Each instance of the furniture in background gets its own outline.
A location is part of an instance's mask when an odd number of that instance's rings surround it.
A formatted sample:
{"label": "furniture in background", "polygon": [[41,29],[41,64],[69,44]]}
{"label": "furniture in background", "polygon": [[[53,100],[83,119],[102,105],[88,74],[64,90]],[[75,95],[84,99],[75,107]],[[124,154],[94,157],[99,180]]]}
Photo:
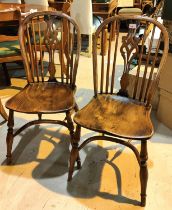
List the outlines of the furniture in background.
{"label": "furniture in background", "polygon": [[[12,159],[12,146],[14,137],[30,126],[43,123],[50,123],[63,125],[69,129],[72,142],[74,130],[73,123],[71,117],[71,113],[73,110],[77,110],[77,105],[75,101],[74,95],[76,88],[75,84],[77,72],[80,50],[80,33],[78,27],[72,18],[63,13],[46,11],[44,12],[33,13],[25,18],[21,24],[19,30],[19,37],[22,55],[28,83],[21,91],[6,102],[6,107],[9,111],[7,141],[7,164],[11,163]],[[13,128],[14,124],[14,112],[19,112],[29,114],[34,114],[38,115],[38,120],[30,121],[14,132]],[[46,119],[42,117],[45,114],[54,114],[64,113],[66,117],[66,121]],[[59,56],[64,57],[67,73],[64,75],[63,65],[56,65]],[[48,54],[48,61],[44,62],[42,55],[45,50]],[[70,26],[73,25],[73,33],[76,35],[71,37],[71,33]],[[68,26],[68,30],[66,30],[64,35],[64,28]],[[67,55],[63,52],[66,48]],[[66,42],[62,41],[65,37]],[[74,49],[74,41],[76,45]]]}
{"label": "furniture in background", "polygon": [[[7,68],[6,63],[13,62],[17,62],[22,60],[21,51],[20,53],[20,48],[18,40],[18,36],[17,31],[15,35],[12,35],[9,33],[4,34],[3,32],[3,28],[6,28],[6,22],[7,24],[11,21],[17,21],[17,25],[19,25],[21,20],[21,14],[19,10],[3,10],[5,11],[0,11],[0,23],[4,24],[2,26],[1,24],[0,41],[0,62],[2,66],[2,70],[4,71],[6,85],[11,85],[11,83]],[[10,25],[8,25],[8,31],[6,32],[10,31]],[[9,34],[11,35],[8,35]]]}
{"label": "furniture in background", "polygon": [[[68,179],[70,182],[74,170],[74,166],[76,159],[78,162],[79,151],[89,143],[98,140],[102,140],[119,143],[128,147],[133,151],[135,155],[140,168],[141,198],[141,206],[146,206],[146,190],[148,177],[147,162],[148,157],[147,146],[147,141],[153,136],[153,127],[150,116],[151,110],[151,102],[159,79],[160,73],[165,62],[168,52],[168,34],[164,26],[155,20],[151,18],[139,16],[113,16],[113,17],[106,19],[97,30],[94,36],[93,43],[93,69],[94,91],[94,95],[91,101],[74,115],[74,121],[77,125],[71,152],[70,157],[70,165]],[[100,35],[103,36],[107,24],[110,29],[109,33],[110,35],[108,43],[108,52],[107,56],[99,55],[97,47],[97,41]],[[149,47],[146,51],[144,50],[145,42],[147,42],[148,37],[146,31],[144,32],[143,36],[138,38],[136,34],[139,26],[143,26],[144,23],[146,29],[151,23],[153,25]],[[132,91],[128,92],[129,81],[129,74],[133,67],[133,62],[134,58],[138,60],[136,77],[133,83]],[[92,136],[84,140],[80,143],[82,127],[103,134],[102,136],[98,135]],[[119,38],[121,26],[121,21],[125,21],[123,20],[131,22],[128,33],[123,37],[122,42]],[[157,43],[156,48],[152,50],[152,43],[155,33],[155,28],[159,28],[161,35]],[[157,63],[157,58],[161,40],[164,40],[164,48],[162,56]],[[115,41],[112,41],[113,33],[113,25],[115,21],[116,23]],[[141,151],[138,150],[136,145],[131,142],[136,139],[141,146]],[[120,56],[123,60],[123,67],[121,67],[121,62],[118,63]],[[149,60],[153,50],[154,56]],[[142,76],[142,81],[140,84],[140,73]],[[101,48],[105,44],[101,41]],[[146,53],[146,60],[142,58]],[[121,50],[116,50],[118,46]],[[120,82],[115,77],[120,78]],[[155,70],[157,74],[153,74]],[[78,163],[78,168],[81,166]],[[142,71],[140,68],[142,65]]]}
{"label": "furniture in background", "polygon": [[122,8],[120,10],[119,8],[118,14],[121,15],[141,15],[142,13],[141,4],[142,6],[141,1],[142,0],[135,0],[137,1],[132,0],[126,1],[127,0],[122,1],[124,0],[118,0],[118,7]]}
{"label": "furniture in background", "polygon": [[22,3],[21,0],[0,0],[0,3],[14,3],[21,4]]}
{"label": "furniture in background", "polygon": [[172,108],[172,81],[171,83],[172,73],[171,69],[172,63],[172,53],[169,53],[165,64],[164,69],[161,75],[160,74],[159,91],[159,102],[158,106],[157,115],[158,120],[164,124],[171,129],[172,129],[172,111],[171,106]]}
{"label": "furniture in background", "polygon": [[159,88],[160,90],[160,97],[157,114],[158,119],[168,127],[171,129],[172,129],[172,108],[171,110],[172,104],[172,81],[171,83],[172,73],[171,69],[172,61],[172,2],[169,0],[165,0],[162,12],[162,15],[163,23],[166,28],[169,35],[169,52],[166,63],[165,62],[164,70],[160,76]]}
{"label": "furniture in background", "polygon": [[[76,22],[80,29],[81,35],[88,35],[88,47],[85,51],[84,49],[84,54],[91,56],[92,46],[92,35],[94,31],[93,30],[93,22],[92,5],[92,1],[90,0],[83,0],[85,1],[79,0],[73,0],[73,1],[71,4],[70,15]],[[82,48],[83,48],[82,46],[83,44],[81,46],[81,52],[83,51]],[[81,39],[82,41],[83,39],[83,38]],[[83,41],[81,42],[84,43]]]}
{"label": "furniture in background", "polygon": [[[109,17],[113,15],[114,15],[115,11],[116,11],[117,7],[118,0],[113,0],[102,2],[97,2],[94,0],[92,2],[92,7],[93,15],[98,16],[100,16],[104,20]],[[61,0],[50,0],[48,1],[50,6],[55,8],[57,10],[61,10],[62,7],[65,1]],[[108,33],[106,28],[106,33],[104,35],[104,52],[106,55],[107,51],[107,47]],[[78,3],[79,1],[79,4],[85,4],[85,1],[81,0],[77,0]],[[90,7],[88,4],[87,7],[89,7],[89,13],[90,11]],[[88,0],[87,3],[89,3]],[[92,36],[88,37],[91,38],[91,37]],[[91,52],[87,53],[90,54],[90,53]],[[90,47],[90,44],[89,45]]]}
{"label": "furniture in background", "polygon": [[[134,4],[134,0],[118,0],[118,7],[134,7],[135,5]],[[140,0],[139,3],[138,7],[140,7]]]}
{"label": "furniture in background", "polygon": [[[19,47],[18,38],[18,36],[5,34],[3,32],[3,26],[1,26],[0,41],[0,64],[2,65],[2,69],[4,73],[5,81],[6,85],[10,85],[11,83],[7,68],[6,63],[10,62],[14,62],[21,61],[22,59]],[[3,24],[8,23],[12,20],[13,22],[14,20],[17,21],[19,25],[19,23],[21,19],[21,16],[20,11],[16,10],[8,10],[4,11],[1,11],[0,14],[0,24],[3,19]],[[7,121],[8,120],[8,116],[2,104],[1,99],[0,101],[0,113],[3,118]]]}
{"label": "furniture in background", "polygon": [[[0,3],[0,12],[7,9],[20,9],[21,11],[21,13],[27,13],[28,15],[28,11],[29,13],[31,9],[35,10],[36,9],[39,11],[51,11],[56,10],[50,6],[37,5],[35,1],[35,4],[27,4],[23,3],[25,4],[9,3]],[[3,16],[1,20],[2,22],[3,20]]]}
{"label": "furniture in background", "polygon": [[33,0],[25,0],[23,1],[27,4],[33,4],[45,6],[49,6],[48,1],[49,0],[35,0],[37,1]]}
{"label": "furniture in background", "polygon": [[109,17],[115,14],[116,8],[117,10],[118,0],[109,0],[108,2],[100,3],[96,2],[96,0],[91,1],[93,2],[92,4],[93,10],[93,14],[99,16],[103,18],[103,20],[104,20]]}

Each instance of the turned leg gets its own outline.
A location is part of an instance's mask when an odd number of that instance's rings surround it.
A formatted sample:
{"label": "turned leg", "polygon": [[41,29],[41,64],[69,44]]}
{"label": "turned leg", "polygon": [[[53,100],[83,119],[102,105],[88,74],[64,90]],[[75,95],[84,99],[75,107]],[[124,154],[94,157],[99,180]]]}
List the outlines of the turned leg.
{"label": "turned leg", "polygon": [[2,104],[1,99],[0,101],[0,113],[3,118],[7,121],[8,121],[8,116]]}
{"label": "turned leg", "polygon": [[146,141],[141,141],[141,145],[140,158],[141,161],[140,166],[140,174],[141,190],[141,206],[143,206],[143,208],[146,204],[146,192],[147,184],[148,176],[147,161],[148,157],[147,150],[147,141],[145,140]]}
{"label": "turned leg", "polygon": [[76,139],[74,143],[75,143],[75,147],[77,147],[77,152],[78,150],[77,155],[78,153],[76,161],[77,163],[77,169],[80,169],[81,167],[81,162],[78,149],[78,142],[80,141],[81,131],[81,127],[78,125],[77,124],[76,131],[75,136],[76,134],[75,139]]}
{"label": "turned leg", "polygon": [[73,122],[71,116],[71,112],[69,111],[67,112],[66,113],[66,118],[65,119],[67,120],[68,128],[70,133],[71,139],[71,144],[73,142],[74,136],[74,127]]}
{"label": "turned leg", "polygon": [[77,161],[77,168],[80,169],[81,167],[81,163],[79,155],[78,145],[79,139],[80,141],[80,137],[81,127],[78,125],[77,124],[76,130],[73,141],[72,145],[72,149],[70,155],[70,160],[69,165],[70,163],[68,176],[68,180],[69,182],[72,178],[73,173],[74,169],[75,162]]}
{"label": "turned leg", "polygon": [[10,76],[9,76],[7,68],[6,63],[2,63],[2,67],[5,77],[5,81],[7,86],[10,86],[11,84]]}
{"label": "turned leg", "polygon": [[12,153],[11,155],[12,150],[13,138],[14,138],[13,134],[14,118],[14,114],[13,110],[9,110],[9,116],[7,126],[8,126],[8,130],[6,139],[7,149],[7,156],[6,154],[7,160],[7,164],[10,164],[12,160]]}
{"label": "turned leg", "polygon": [[[77,142],[76,143],[78,148],[78,143],[80,139],[81,127],[77,125],[75,134],[76,136],[76,140]],[[77,160],[77,169],[80,169],[81,167],[81,163],[79,155],[79,152],[78,155],[76,162]],[[79,108],[76,102],[74,109],[75,112],[79,111]]]}

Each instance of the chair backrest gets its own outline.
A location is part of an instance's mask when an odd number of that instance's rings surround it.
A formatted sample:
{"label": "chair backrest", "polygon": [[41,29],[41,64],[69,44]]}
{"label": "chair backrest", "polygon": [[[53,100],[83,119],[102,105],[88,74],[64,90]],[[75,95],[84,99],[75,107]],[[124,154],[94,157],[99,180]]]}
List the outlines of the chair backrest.
{"label": "chair backrest", "polygon": [[[80,34],[79,29],[77,25],[72,18],[65,14],[60,12],[53,12],[47,11],[45,12],[40,12],[34,13],[26,17],[20,26],[19,31],[19,37],[22,55],[24,60],[24,64],[28,82],[30,83],[35,82],[53,81],[57,81],[60,83],[66,83],[74,87],[76,78],[80,49]],[[72,25],[73,30],[72,35],[70,29]],[[45,51],[45,55],[43,55]]]}
{"label": "chair backrest", "polygon": [[[135,99],[144,103],[148,106],[150,103],[159,80],[159,75],[168,53],[168,34],[164,26],[157,21],[151,18],[139,16],[115,16],[107,19],[100,25],[95,34],[93,41],[93,68],[94,88],[95,96],[98,94],[117,94]],[[108,53],[105,57],[103,51],[105,30],[107,30],[107,26],[109,29]],[[124,29],[124,24],[120,24],[126,20],[129,24],[129,29],[125,32],[121,33]],[[147,29],[151,23],[153,26],[151,33],[147,34]],[[144,31],[141,36],[137,33],[140,29]],[[163,51],[160,50],[160,44],[163,43],[164,47]],[[99,41],[101,50],[97,48],[97,44]],[[99,51],[102,52],[100,56]],[[114,31],[114,25],[116,26]],[[122,37],[122,40],[118,37]]]}
{"label": "chair backrest", "polygon": [[150,17],[154,18],[155,16],[155,19],[157,15],[158,16],[160,12],[163,7],[164,3],[164,0],[160,0],[157,4],[157,6],[156,4],[154,10],[150,16]]}

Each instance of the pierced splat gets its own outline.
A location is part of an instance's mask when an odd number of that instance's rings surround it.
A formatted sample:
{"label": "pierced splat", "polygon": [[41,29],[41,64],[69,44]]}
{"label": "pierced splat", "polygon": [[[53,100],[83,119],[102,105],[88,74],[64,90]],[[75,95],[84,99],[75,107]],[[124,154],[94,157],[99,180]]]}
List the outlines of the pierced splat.
{"label": "pierced splat", "polygon": [[132,61],[137,55],[139,51],[138,45],[139,39],[135,37],[135,31],[134,33],[130,33],[126,35],[128,36],[123,37],[122,41],[122,45],[120,49],[120,51],[124,61],[124,68],[122,76],[120,82],[121,88],[118,93],[118,95],[127,96],[128,96],[127,89],[127,88],[129,84],[129,76],[128,74],[130,70],[130,66]]}
{"label": "pierced splat", "polygon": [[47,49],[49,53],[49,64],[48,69],[50,76],[49,81],[57,81],[55,77],[56,69],[55,70],[54,57],[55,51],[60,48],[60,44],[62,40],[62,31],[63,27],[60,20],[59,22],[58,20],[58,26],[55,25],[53,19],[48,19],[47,24],[47,29],[44,33],[44,41]]}

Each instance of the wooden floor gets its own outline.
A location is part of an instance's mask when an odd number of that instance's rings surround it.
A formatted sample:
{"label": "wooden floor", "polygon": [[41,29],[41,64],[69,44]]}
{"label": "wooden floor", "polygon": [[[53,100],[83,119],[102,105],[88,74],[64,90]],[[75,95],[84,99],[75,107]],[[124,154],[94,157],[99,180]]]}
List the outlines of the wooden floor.
{"label": "wooden floor", "polygon": [[[48,125],[31,127],[15,138],[13,154],[15,165],[7,166],[4,164],[6,152],[5,137],[7,128],[6,124],[2,124],[0,128],[0,135],[1,139],[0,150],[0,210],[39,210],[43,209],[48,210],[50,209],[55,210],[140,210],[144,208],[138,206],[140,188],[139,179],[139,174],[137,162],[132,152],[128,149],[119,145],[101,141],[88,145],[85,149],[81,151],[82,168],[79,172],[75,171],[74,177],[71,183],[67,183],[69,147],[69,137],[68,132],[65,128]],[[157,121],[155,115],[153,115],[154,124],[156,133],[148,144],[149,158],[148,164],[149,172],[147,205],[144,209],[151,210],[171,210],[172,186],[172,131]],[[77,101],[80,107],[83,107],[93,95],[92,84],[91,58],[81,57],[77,83],[79,88],[76,94]],[[18,92],[21,87],[25,84],[25,80],[21,79],[12,79],[13,86],[0,90],[0,94],[2,99],[3,105],[9,97]],[[19,126],[33,116],[23,115],[18,113],[16,116],[16,122],[15,126]],[[83,129],[82,134],[83,138],[93,134]]]}

